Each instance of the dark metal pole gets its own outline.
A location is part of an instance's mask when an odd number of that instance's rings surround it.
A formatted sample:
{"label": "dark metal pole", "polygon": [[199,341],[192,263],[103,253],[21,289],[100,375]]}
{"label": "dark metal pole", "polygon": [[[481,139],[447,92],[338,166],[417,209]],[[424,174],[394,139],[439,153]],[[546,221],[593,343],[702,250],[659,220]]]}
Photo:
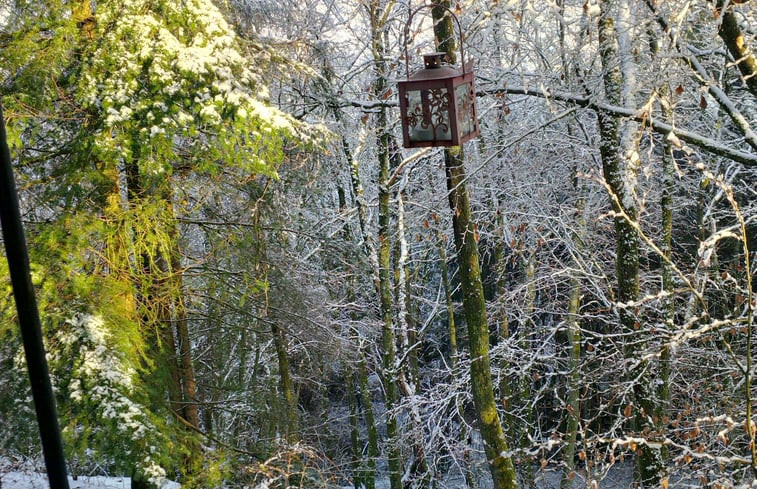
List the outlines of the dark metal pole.
{"label": "dark metal pole", "polygon": [[0,220],[23,341],[32,392],[48,477],[51,489],[69,489],[62,443],[58,422],[55,400],[49,375],[42,338],[42,334],[39,313],[31,280],[28,254],[21,221],[18,201],[2,109],[0,105]]}

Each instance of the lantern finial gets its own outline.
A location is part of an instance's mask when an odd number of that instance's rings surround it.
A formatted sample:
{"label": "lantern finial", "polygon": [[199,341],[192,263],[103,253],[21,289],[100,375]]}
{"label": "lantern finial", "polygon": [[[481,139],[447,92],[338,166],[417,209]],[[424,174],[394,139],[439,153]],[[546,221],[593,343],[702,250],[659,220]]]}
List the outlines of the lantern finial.
{"label": "lantern finial", "polygon": [[443,58],[447,55],[443,52],[434,52],[423,55],[424,61],[424,65],[426,69],[433,69],[441,67]]}

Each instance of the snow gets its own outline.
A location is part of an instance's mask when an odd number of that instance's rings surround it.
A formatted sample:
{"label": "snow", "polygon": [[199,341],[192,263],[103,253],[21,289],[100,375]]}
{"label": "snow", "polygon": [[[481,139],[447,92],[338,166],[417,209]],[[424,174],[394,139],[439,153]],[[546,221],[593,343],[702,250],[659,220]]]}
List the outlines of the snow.
{"label": "snow", "polygon": [[[49,488],[49,483],[45,474],[30,472],[9,472],[0,474],[0,486],[4,489],[45,489]],[[130,489],[131,479],[127,477],[109,477],[99,476],[85,477],[81,476],[74,480],[69,475],[69,489]],[[182,486],[176,482],[168,481],[162,485],[161,489],[178,489]]]}
{"label": "snow", "polygon": [[[21,460],[13,458],[0,457],[0,489],[46,489],[50,488],[47,475],[39,471],[43,465],[41,461]],[[131,477],[103,476],[89,476],[79,475],[75,481],[69,474],[69,489],[131,489]],[[160,489],[180,489],[182,484],[164,479]]]}

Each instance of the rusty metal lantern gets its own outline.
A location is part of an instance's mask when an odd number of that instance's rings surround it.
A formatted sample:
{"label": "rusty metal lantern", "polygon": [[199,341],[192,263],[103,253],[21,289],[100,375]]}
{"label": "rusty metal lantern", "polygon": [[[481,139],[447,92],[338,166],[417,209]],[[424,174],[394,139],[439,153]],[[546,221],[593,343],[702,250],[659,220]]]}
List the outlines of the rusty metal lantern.
{"label": "rusty metal lantern", "polygon": [[410,24],[414,15],[423,8],[436,7],[436,5],[426,5],[415,10],[411,15],[405,27],[405,43],[404,48],[406,79],[398,81],[398,86],[404,147],[457,146],[479,135],[479,126],[477,116],[472,62],[465,63],[463,44],[462,31],[458,18],[447,9],[457,25],[460,42],[461,65],[459,69],[442,63],[446,53],[436,52],[423,55],[425,67],[410,74],[407,41]]}

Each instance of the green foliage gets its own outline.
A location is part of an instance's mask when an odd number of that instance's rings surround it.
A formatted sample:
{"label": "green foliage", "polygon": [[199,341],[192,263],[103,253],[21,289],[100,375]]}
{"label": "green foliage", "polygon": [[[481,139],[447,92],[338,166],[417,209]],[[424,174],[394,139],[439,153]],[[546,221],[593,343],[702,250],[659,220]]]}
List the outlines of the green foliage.
{"label": "green foliage", "polygon": [[141,0],[126,2],[101,2],[97,10],[98,40],[86,53],[77,91],[83,106],[97,118],[98,124],[93,134],[98,157],[108,161],[138,159],[142,178],[162,180],[178,166],[189,164],[198,171],[214,174],[224,165],[238,166],[258,174],[275,175],[276,164],[282,160],[287,141],[296,137],[312,140],[305,128],[289,116],[266,104],[268,94],[261,82],[259,74],[252,71],[240,52],[233,31],[216,8],[207,0],[194,0],[183,3]]}
{"label": "green foliage", "polygon": [[0,370],[4,374],[0,376],[0,446],[6,451],[23,453],[26,447],[36,445],[38,436],[31,396],[28,386],[26,372],[18,372],[16,366],[22,354],[21,342],[17,324],[15,306],[12,300],[9,273],[6,260],[2,259],[0,263],[0,277],[5,278],[0,284]]}
{"label": "green foliage", "polygon": [[[233,167],[236,174],[275,177],[290,148],[317,145],[326,130],[307,126],[269,105],[268,92],[229,25],[209,0],[168,1],[164,0],[107,0],[95,3],[93,36],[81,26],[90,2],[14,2],[12,21],[0,28],[3,44],[0,61],[5,77],[0,90],[23,196],[34,203],[30,220],[44,223],[28,230],[32,267],[69,458],[89,461],[154,483],[164,476],[185,475],[183,483],[205,487],[215,486],[222,476],[223,456],[220,452],[192,458],[190,451],[202,452],[198,438],[170,416],[168,408],[151,402],[157,397],[146,380],[166,370],[149,351],[156,336],[149,326],[156,318],[142,305],[160,283],[162,300],[177,300],[183,292],[169,258],[175,256],[179,235],[174,200],[179,184],[172,174],[198,174],[200,179],[219,174],[226,167]],[[9,283],[0,282],[0,365],[13,375],[0,378],[1,448],[25,451],[37,441]],[[238,307],[266,288],[266,282],[250,277]],[[0,277],[8,276],[5,262],[0,265]]]}
{"label": "green foliage", "polygon": [[53,379],[57,389],[62,419],[66,421],[63,431],[71,458],[92,458],[98,460],[112,460],[115,470],[126,473],[136,467],[137,473],[157,486],[166,475],[165,466],[169,466],[174,444],[166,435],[165,422],[145,408],[145,400],[136,386],[138,364],[116,349],[111,339],[113,329],[106,326],[101,317],[83,314],[67,321],[57,329],[52,339],[57,347],[52,351],[49,359],[52,369],[56,374]]}
{"label": "green foliage", "polygon": [[10,38],[3,46],[2,53],[3,67],[10,75],[3,85],[3,94],[12,93],[16,101],[30,108],[43,106],[39,102],[40,96],[48,103],[54,102],[58,94],[53,88],[56,80],[69,64],[72,41],[78,37],[76,26],[67,13],[68,8],[64,2],[56,0],[48,2],[17,2],[5,28],[0,30]]}

